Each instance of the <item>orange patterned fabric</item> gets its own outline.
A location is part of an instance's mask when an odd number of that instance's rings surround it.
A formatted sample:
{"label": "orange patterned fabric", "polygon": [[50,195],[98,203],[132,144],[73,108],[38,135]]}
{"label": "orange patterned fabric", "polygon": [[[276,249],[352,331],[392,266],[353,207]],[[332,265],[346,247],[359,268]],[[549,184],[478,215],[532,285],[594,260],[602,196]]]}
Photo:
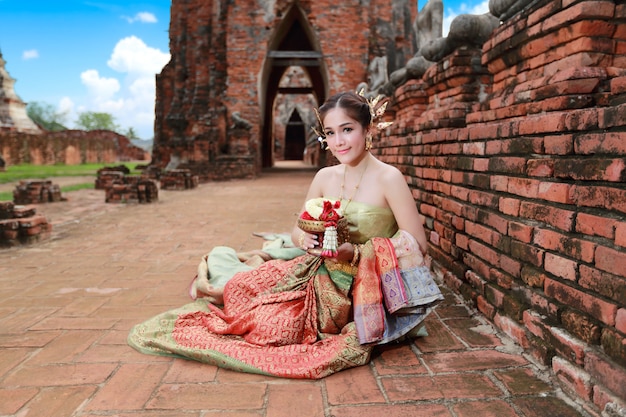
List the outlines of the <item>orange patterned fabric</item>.
{"label": "orange patterned fabric", "polygon": [[351,313],[350,286],[352,278],[339,271],[329,274],[319,257],[306,255],[290,261],[272,260],[252,271],[235,275],[224,288],[225,306],[223,310],[208,304],[206,311],[193,311],[176,317],[169,343],[168,350],[195,359],[235,369],[294,378],[320,378],[342,369],[367,364],[372,348],[359,345]]}

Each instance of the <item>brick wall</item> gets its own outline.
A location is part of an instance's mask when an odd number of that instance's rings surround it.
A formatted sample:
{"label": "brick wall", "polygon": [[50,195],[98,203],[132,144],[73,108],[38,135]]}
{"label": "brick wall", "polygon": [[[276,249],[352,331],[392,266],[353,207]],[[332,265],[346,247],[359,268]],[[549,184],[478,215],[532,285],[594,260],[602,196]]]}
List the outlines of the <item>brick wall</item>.
{"label": "brick wall", "polygon": [[380,139],[377,149],[380,158],[403,169],[428,227],[432,255],[444,280],[515,340],[537,361],[550,367],[567,393],[603,409],[608,402],[625,406],[626,392],[626,103],[626,4],[612,1],[544,0],[534,4],[530,10],[498,27],[482,49],[462,48],[429,69],[421,80],[414,80],[397,90],[391,104],[397,121]]}
{"label": "brick wall", "polygon": [[48,132],[40,134],[32,134],[4,131],[0,132],[0,155],[8,165],[26,164],[45,165],[60,163],[73,165],[87,163],[113,163],[119,161],[142,160],[150,160],[149,153],[131,143],[129,139],[112,131],[100,130],[90,131],[72,130],[57,132]]}

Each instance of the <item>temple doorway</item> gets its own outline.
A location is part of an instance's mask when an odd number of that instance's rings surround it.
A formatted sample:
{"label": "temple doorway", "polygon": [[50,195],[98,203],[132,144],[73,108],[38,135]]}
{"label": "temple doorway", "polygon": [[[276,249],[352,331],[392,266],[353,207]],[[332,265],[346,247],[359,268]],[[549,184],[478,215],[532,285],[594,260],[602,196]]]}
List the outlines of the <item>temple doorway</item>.
{"label": "temple doorway", "polygon": [[294,109],[286,127],[285,140],[285,145],[284,160],[303,160],[306,141],[306,136],[305,125],[298,111]]}
{"label": "temple doorway", "polygon": [[[313,110],[326,99],[328,88],[328,72],[320,51],[319,43],[305,13],[296,3],[290,7],[272,35],[261,76],[259,93],[261,106],[261,146],[262,168],[272,167],[276,160],[313,160],[305,157],[307,146],[311,141],[310,128],[316,121]],[[320,159],[316,156],[313,163],[319,167]]]}

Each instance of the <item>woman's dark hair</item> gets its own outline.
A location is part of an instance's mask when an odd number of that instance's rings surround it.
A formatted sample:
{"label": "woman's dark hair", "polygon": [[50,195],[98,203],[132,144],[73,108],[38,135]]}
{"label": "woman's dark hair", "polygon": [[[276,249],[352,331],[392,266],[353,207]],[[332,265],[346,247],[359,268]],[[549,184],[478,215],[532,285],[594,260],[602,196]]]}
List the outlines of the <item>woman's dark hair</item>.
{"label": "woman's dark hair", "polygon": [[322,122],[329,111],[335,108],[341,108],[345,110],[348,116],[357,121],[365,128],[369,126],[372,120],[369,105],[364,97],[351,91],[347,92],[338,93],[330,97],[319,109],[319,114]]}

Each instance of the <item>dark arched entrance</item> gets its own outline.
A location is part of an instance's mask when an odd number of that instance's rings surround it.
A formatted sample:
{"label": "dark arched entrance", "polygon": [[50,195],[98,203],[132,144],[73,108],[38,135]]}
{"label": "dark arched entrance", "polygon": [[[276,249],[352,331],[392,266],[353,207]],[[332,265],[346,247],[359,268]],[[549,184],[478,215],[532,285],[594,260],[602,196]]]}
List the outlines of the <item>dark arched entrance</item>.
{"label": "dark arched entrance", "polygon": [[286,127],[285,140],[285,145],[284,160],[302,160],[306,143],[306,132],[305,125],[298,111],[294,109]]}
{"label": "dark arched entrance", "polygon": [[[281,22],[276,28],[269,43],[269,47],[260,80],[261,132],[262,168],[272,167],[274,162],[273,154],[275,133],[274,129],[273,114],[277,95],[312,95],[317,105],[325,100],[328,89],[328,81],[327,72],[316,36],[303,11],[295,3],[287,12]],[[310,81],[310,86],[292,86],[281,84],[281,80],[287,69],[294,66],[302,68]],[[301,119],[306,142],[306,130],[314,121],[297,113]]]}

